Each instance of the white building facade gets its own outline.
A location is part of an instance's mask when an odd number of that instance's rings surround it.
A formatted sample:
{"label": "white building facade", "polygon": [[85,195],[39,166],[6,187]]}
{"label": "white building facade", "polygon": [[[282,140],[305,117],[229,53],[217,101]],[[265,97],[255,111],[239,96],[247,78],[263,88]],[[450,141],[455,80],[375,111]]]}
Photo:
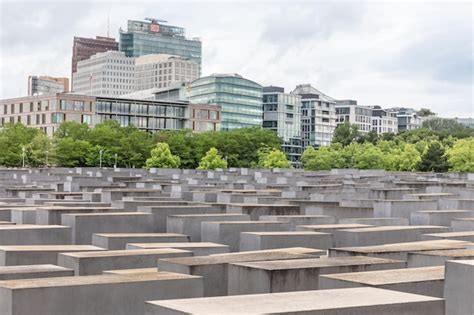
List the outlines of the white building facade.
{"label": "white building facade", "polygon": [[89,95],[115,97],[153,88],[164,88],[173,83],[182,82],[189,82],[199,77],[199,67],[197,63],[188,59],[169,55],[147,55],[139,57],[126,57],[123,52],[112,51],[108,51],[94,55],[90,59],[81,61],[77,65],[77,72],[73,74],[73,91],[79,93]]}
{"label": "white building facade", "polygon": [[336,121],[337,125],[342,124],[346,122],[357,125],[358,129],[360,133],[365,134],[372,130],[372,109],[368,106],[357,105],[357,101],[353,100],[338,100],[335,105],[336,117]]}

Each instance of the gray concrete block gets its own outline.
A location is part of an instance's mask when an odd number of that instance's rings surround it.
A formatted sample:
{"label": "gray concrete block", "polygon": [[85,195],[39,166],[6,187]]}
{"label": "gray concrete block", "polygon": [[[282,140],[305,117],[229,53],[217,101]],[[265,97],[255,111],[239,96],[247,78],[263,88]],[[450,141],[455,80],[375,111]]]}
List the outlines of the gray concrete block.
{"label": "gray concrete block", "polygon": [[369,257],[356,256],[354,257],[339,257],[303,259],[254,262],[233,263],[229,265],[228,295],[269,293],[293,291],[318,290],[318,277],[323,274],[330,274],[352,272],[376,270],[382,270],[406,267],[406,263],[402,261]]}
{"label": "gray concrete block", "polygon": [[290,232],[242,232],[240,235],[240,251],[244,251],[261,250],[282,248],[295,247],[304,247],[325,250],[331,247],[333,242],[332,238],[332,234],[328,233],[313,232],[307,231],[292,231]]}
{"label": "gray concrete block", "polygon": [[295,230],[297,225],[310,225],[331,224],[335,224],[336,222],[335,218],[331,216],[323,215],[263,215],[259,217],[259,221],[276,221],[287,222],[291,224],[291,230]]}
{"label": "gray concrete block", "polygon": [[70,227],[55,225],[0,225],[0,245],[60,245],[71,244],[71,229]]}
{"label": "gray concrete block", "polygon": [[54,278],[0,281],[0,314],[5,315],[22,315],[26,314],[45,315],[121,315],[144,314],[145,301],[158,299],[191,298],[202,296],[202,278],[162,272],[156,273],[125,275],[103,275],[80,277],[58,277]]}
{"label": "gray concrete block", "polygon": [[221,221],[219,222],[202,222],[201,227],[202,234],[201,239],[202,241],[218,243],[228,245],[230,248],[231,252],[239,251],[240,243],[240,232],[252,232],[275,231],[290,231],[290,223],[274,221],[276,222],[266,221]]}
{"label": "gray concrete block", "polygon": [[140,243],[173,242],[189,242],[189,236],[180,234],[172,233],[97,233],[92,235],[92,245],[111,250],[115,250],[126,249],[127,243]]}
{"label": "gray concrete block", "polygon": [[474,211],[466,210],[427,210],[423,211],[412,212],[410,215],[410,225],[434,225],[451,226],[451,220],[458,218],[470,218],[474,217]]}
{"label": "gray concrete block", "polygon": [[451,221],[451,225],[453,229],[454,232],[465,231],[474,231],[474,218],[457,218],[459,219],[454,219]]}
{"label": "gray concrete block", "polygon": [[363,287],[367,286],[403,292],[443,298],[444,274],[444,266],[436,266],[434,267],[407,268],[388,270],[357,272],[323,275],[319,276],[319,289],[323,290],[330,289],[350,288],[357,287]]}
{"label": "gray concrete block", "polygon": [[445,261],[450,260],[461,260],[474,259],[474,249],[452,249],[448,250],[439,250],[416,252],[408,253],[408,260],[407,258],[408,267],[441,266],[445,266]]}
{"label": "gray concrete block", "polygon": [[474,314],[474,260],[464,260],[450,261],[446,261],[444,294],[445,300],[445,315],[457,315]]}
{"label": "gray concrete block", "polygon": [[58,265],[64,267],[73,269],[76,276],[91,275],[101,274],[105,270],[121,269],[144,268],[154,267],[157,263],[158,258],[183,257],[192,256],[192,252],[178,249],[166,248],[164,249],[153,249],[131,250],[99,251],[72,253],[62,253],[58,255]]}
{"label": "gray concrete block", "polygon": [[215,254],[221,254],[229,252],[229,246],[215,243],[205,242],[185,242],[183,243],[131,243],[127,244],[126,249],[130,250],[141,249],[149,249],[168,248],[172,248],[185,250],[193,252],[194,256],[203,256]]}
{"label": "gray concrete block", "polygon": [[250,215],[236,214],[189,214],[187,215],[168,215],[167,220],[167,232],[178,233],[182,234],[189,235],[191,242],[197,242],[201,241],[201,222],[226,221],[250,221]]}
{"label": "gray concrete block", "polygon": [[6,266],[0,267],[0,281],[8,280],[27,279],[40,278],[59,277],[74,276],[74,270],[50,264],[41,264],[39,265],[34,265],[12,266]]}
{"label": "gray concrete block", "polygon": [[194,314],[198,315],[243,314],[301,314],[324,315],[351,315],[360,314],[369,315],[392,314],[417,315],[444,315],[444,303],[443,299],[388,290],[366,287],[362,288],[355,288],[331,290],[324,290],[248,295],[194,299],[183,299],[164,301],[149,301],[146,305],[145,315],[175,315]]}
{"label": "gray concrete block", "polygon": [[66,214],[62,215],[62,224],[71,227],[72,233],[72,242],[75,244],[92,244],[92,235],[96,233],[149,233],[154,232],[155,228],[153,224],[153,217],[151,214],[138,212],[122,212],[118,213],[98,213],[76,214]]}

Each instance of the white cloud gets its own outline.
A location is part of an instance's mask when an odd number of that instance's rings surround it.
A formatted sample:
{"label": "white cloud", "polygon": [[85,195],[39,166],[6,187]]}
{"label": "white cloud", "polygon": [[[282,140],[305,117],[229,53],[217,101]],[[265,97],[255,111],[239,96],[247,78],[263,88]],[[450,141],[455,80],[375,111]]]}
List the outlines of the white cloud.
{"label": "white cloud", "polygon": [[310,83],[332,97],[357,99],[361,104],[379,104],[383,106],[400,106],[429,107],[445,116],[474,116],[472,92],[473,36],[472,3],[422,2],[309,1],[149,1],[123,4],[115,1],[89,2],[0,2],[0,98],[13,97],[26,93],[26,79],[28,75],[46,75],[69,76],[73,36],[86,36],[107,35],[107,15],[110,15],[110,35],[118,38],[118,27],[126,28],[126,19],[142,19],[147,16],[164,18],[171,24],[186,27],[188,36],[200,36],[203,42],[203,75],[218,72],[236,72],[264,85],[280,85],[291,91],[297,83]]}

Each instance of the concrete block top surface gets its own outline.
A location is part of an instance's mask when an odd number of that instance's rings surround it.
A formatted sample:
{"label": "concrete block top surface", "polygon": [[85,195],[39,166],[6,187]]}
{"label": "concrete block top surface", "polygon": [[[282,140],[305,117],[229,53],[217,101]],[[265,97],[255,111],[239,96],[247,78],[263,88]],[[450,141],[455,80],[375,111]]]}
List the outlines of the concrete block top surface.
{"label": "concrete block top surface", "polygon": [[103,274],[110,274],[127,275],[141,273],[154,273],[158,272],[158,269],[155,267],[151,268],[144,268],[128,269],[108,270],[103,271]]}
{"label": "concrete block top surface", "polygon": [[344,229],[344,231],[351,232],[363,233],[366,232],[376,232],[395,231],[400,231],[415,230],[419,229],[424,230],[422,229],[443,228],[447,228],[446,226],[442,226],[422,225],[413,225],[411,226],[379,226],[363,228],[351,229]]}
{"label": "concrete block top surface", "polygon": [[472,266],[474,267],[474,260],[458,260],[452,261],[448,260],[447,263],[454,264],[458,264]]}
{"label": "concrete block top surface", "polygon": [[363,253],[399,252],[412,251],[426,250],[445,249],[462,248],[471,243],[466,241],[448,240],[435,240],[431,241],[421,241],[415,242],[397,243],[380,245],[370,246],[350,247],[340,248],[336,248],[336,250],[344,250]]}
{"label": "concrete block top surface", "polygon": [[159,259],[163,261],[182,265],[191,266],[219,264],[253,261],[284,259],[294,259],[313,258],[316,256],[322,255],[325,251],[315,249],[297,248],[293,248],[289,249],[267,250],[219,254],[215,254],[207,256],[183,257]]}
{"label": "concrete block top surface", "polygon": [[453,257],[451,258],[460,257],[474,257],[474,249],[452,249],[448,250],[435,250],[429,251],[415,252],[415,254],[421,255],[434,256]]}
{"label": "concrete block top surface", "polygon": [[320,225],[298,225],[298,227],[308,229],[339,229],[366,228],[373,227],[372,225],[360,224],[322,224]]}
{"label": "concrete block top surface", "polygon": [[117,256],[130,256],[145,255],[166,254],[189,253],[189,251],[182,250],[178,249],[168,248],[161,248],[157,249],[148,249],[126,250],[118,250],[102,251],[80,252],[66,253],[62,253],[62,255],[66,255],[71,257],[82,258],[95,258]]}
{"label": "concrete block top surface", "polygon": [[265,294],[243,295],[190,299],[179,299],[160,301],[154,301],[148,302],[176,312],[176,314],[250,314],[283,313],[302,313],[314,311],[334,310],[339,308],[343,309],[370,306],[393,304],[403,304],[436,301],[442,301],[442,299],[419,295],[369,287],[356,288],[291,292]]}
{"label": "concrete block top surface", "polygon": [[4,251],[13,252],[17,251],[20,252],[51,252],[49,251],[55,252],[84,251],[104,251],[105,249],[98,247],[90,245],[2,245],[0,247],[0,251]]}
{"label": "concrete block top surface", "polygon": [[39,265],[29,265],[7,266],[0,266],[0,275],[9,274],[29,273],[38,272],[64,271],[73,270],[67,268],[55,265],[49,264],[41,264]]}
{"label": "concrete block top surface", "polygon": [[223,218],[223,219],[232,217],[241,218],[248,217],[244,214],[227,214],[223,213],[225,214],[179,214],[173,215],[175,214],[168,215],[168,217],[187,218],[205,218],[209,217],[216,218]]}
{"label": "concrete block top surface", "polygon": [[20,224],[16,225],[0,225],[0,231],[15,230],[32,230],[51,229],[69,229],[71,228],[67,226],[57,225],[43,225],[23,224]]}
{"label": "concrete block top surface", "polygon": [[108,212],[106,213],[81,213],[63,214],[63,216],[76,217],[103,217],[124,216],[150,216],[150,214],[149,213],[139,212]]}
{"label": "concrete block top surface", "polygon": [[15,289],[27,289],[47,287],[59,287],[84,285],[105,284],[152,281],[161,280],[173,280],[182,279],[199,278],[199,276],[195,276],[175,273],[167,272],[157,272],[155,273],[144,273],[124,275],[103,275],[81,276],[60,277],[50,278],[25,279],[0,281],[0,288]]}
{"label": "concrete block top surface", "polygon": [[269,232],[240,232],[243,234],[247,234],[263,236],[309,236],[326,235],[330,235],[330,233],[319,232],[305,231],[271,231]]}
{"label": "concrete block top surface", "polygon": [[294,259],[270,261],[262,261],[252,262],[236,263],[235,265],[258,269],[273,271],[274,270],[302,269],[307,268],[318,268],[342,266],[373,265],[371,264],[403,263],[399,260],[361,256],[350,256],[348,257],[327,257],[303,259]]}
{"label": "concrete block top surface", "polygon": [[153,248],[208,248],[225,247],[229,247],[226,245],[209,242],[173,242],[169,243],[128,243],[128,245],[131,245],[139,247],[144,249]]}
{"label": "concrete block top surface", "polygon": [[374,271],[355,272],[325,275],[321,275],[321,277],[345,281],[362,283],[363,284],[374,286],[381,285],[411,282],[418,282],[436,280],[444,280],[445,266],[435,266],[433,267],[409,268]]}
{"label": "concrete block top surface", "polygon": [[474,236],[474,231],[460,231],[458,232],[452,232],[436,233],[424,234],[424,235],[443,238],[457,237],[470,236]]}
{"label": "concrete block top surface", "polygon": [[169,237],[184,236],[183,234],[173,233],[95,233],[94,235],[110,238],[124,238],[131,237],[129,238],[138,237]]}

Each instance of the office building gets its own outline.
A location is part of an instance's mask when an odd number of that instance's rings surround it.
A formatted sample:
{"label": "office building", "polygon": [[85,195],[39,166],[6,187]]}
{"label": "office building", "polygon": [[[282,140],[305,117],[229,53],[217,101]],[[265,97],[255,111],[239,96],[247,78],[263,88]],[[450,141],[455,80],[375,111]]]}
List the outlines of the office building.
{"label": "office building", "polygon": [[166,88],[173,84],[177,83],[178,84],[192,81],[199,78],[199,65],[195,62],[187,58],[163,54],[153,54],[135,58],[135,63],[136,91],[144,90],[152,88]]}
{"label": "office building", "polygon": [[372,130],[372,111],[371,107],[358,105],[356,100],[337,100],[335,105],[336,121],[337,125],[347,122],[357,125],[358,129],[360,133],[365,134]]}
{"label": "office building", "polygon": [[135,70],[135,58],[125,56],[122,52],[114,51],[108,51],[93,55],[90,59],[80,61],[77,66],[77,72],[73,74],[73,83],[72,88],[73,92],[83,94],[98,96],[108,96],[115,97],[126,93],[130,93],[136,91]]}
{"label": "office building", "polygon": [[147,55],[139,57],[126,57],[123,52],[110,51],[93,55],[90,59],[79,62],[77,71],[74,75],[73,89],[75,92],[98,96],[110,96],[114,97],[122,95],[129,95],[135,92],[155,88],[166,88],[173,84],[191,81],[198,78],[198,66],[195,62],[185,58],[167,55]]}
{"label": "office building", "polygon": [[455,121],[464,125],[471,128],[474,128],[474,118],[455,118]]}
{"label": "office building", "polygon": [[301,129],[302,145],[303,149],[308,146],[319,147],[328,145],[331,143],[333,134],[336,127],[336,123],[335,100],[316,89],[309,84],[297,85],[292,94],[300,95],[302,100],[301,113]]}
{"label": "office building", "polygon": [[397,114],[389,110],[383,109],[380,106],[376,105],[375,106],[371,106],[372,110],[372,130],[376,132],[380,135],[384,133],[398,133],[398,121]]}
{"label": "office building", "polygon": [[206,104],[213,104],[221,106],[221,130],[228,130],[247,127],[262,127],[262,86],[237,74],[212,74],[212,75],[200,78],[190,83],[188,91],[189,100],[191,103]]}
{"label": "office building", "polygon": [[150,100],[127,99],[116,97],[93,96],[71,93],[58,93],[54,94],[29,96],[10,99],[0,100],[0,127],[9,123],[21,123],[29,127],[39,128],[51,137],[62,122],[69,121],[85,123],[90,127],[110,119],[118,121],[121,126],[133,125],[144,131],[151,132],[162,130],[176,130],[188,128],[196,132],[219,130],[220,120],[221,115],[219,106],[202,104],[191,104],[184,102],[169,102]]}
{"label": "office building", "polygon": [[93,55],[101,52],[110,51],[117,51],[119,47],[119,43],[113,38],[106,37],[96,36],[96,38],[92,38],[74,37],[73,46],[72,60],[71,79],[73,84],[73,76],[77,69],[77,62],[88,59]]}
{"label": "office building", "polygon": [[299,164],[300,158],[302,153],[301,138],[301,96],[295,94],[285,93],[284,88],[280,87],[271,86],[263,88],[263,127],[275,131],[284,141],[282,148],[291,162],[295,165]]}
{"label": "office building", "polygon": [[37,76],[28,76],[28,95],[38,95],[56,93],[69,92],[69,79],[64,77]]}
{"label": "office building", "polygon": [[196,62],[200,71],[201,64],[202,48],[201,41],[197,38],[189,39],[185,37],[185,29],[181,27],[167,25],[165,21],[151,18],[147,18],[146,21],[129,20],[127,26],[127,31],[120,29],[120,51],[124,52],[127,57],[137,57],[150,54],[166,54],[188,58]]}
{"label": "office building", "polygon": [[93,126],[94,106],[95,100],[93,97],[68,93],[57,93],[53,94],[37,95],[1,100],[0,103],[0,127],[8,123],[21,123],[28,127],[32,127],[41,129],[51,137],[63,121],[71,121],[88,124],[89,126]]}

